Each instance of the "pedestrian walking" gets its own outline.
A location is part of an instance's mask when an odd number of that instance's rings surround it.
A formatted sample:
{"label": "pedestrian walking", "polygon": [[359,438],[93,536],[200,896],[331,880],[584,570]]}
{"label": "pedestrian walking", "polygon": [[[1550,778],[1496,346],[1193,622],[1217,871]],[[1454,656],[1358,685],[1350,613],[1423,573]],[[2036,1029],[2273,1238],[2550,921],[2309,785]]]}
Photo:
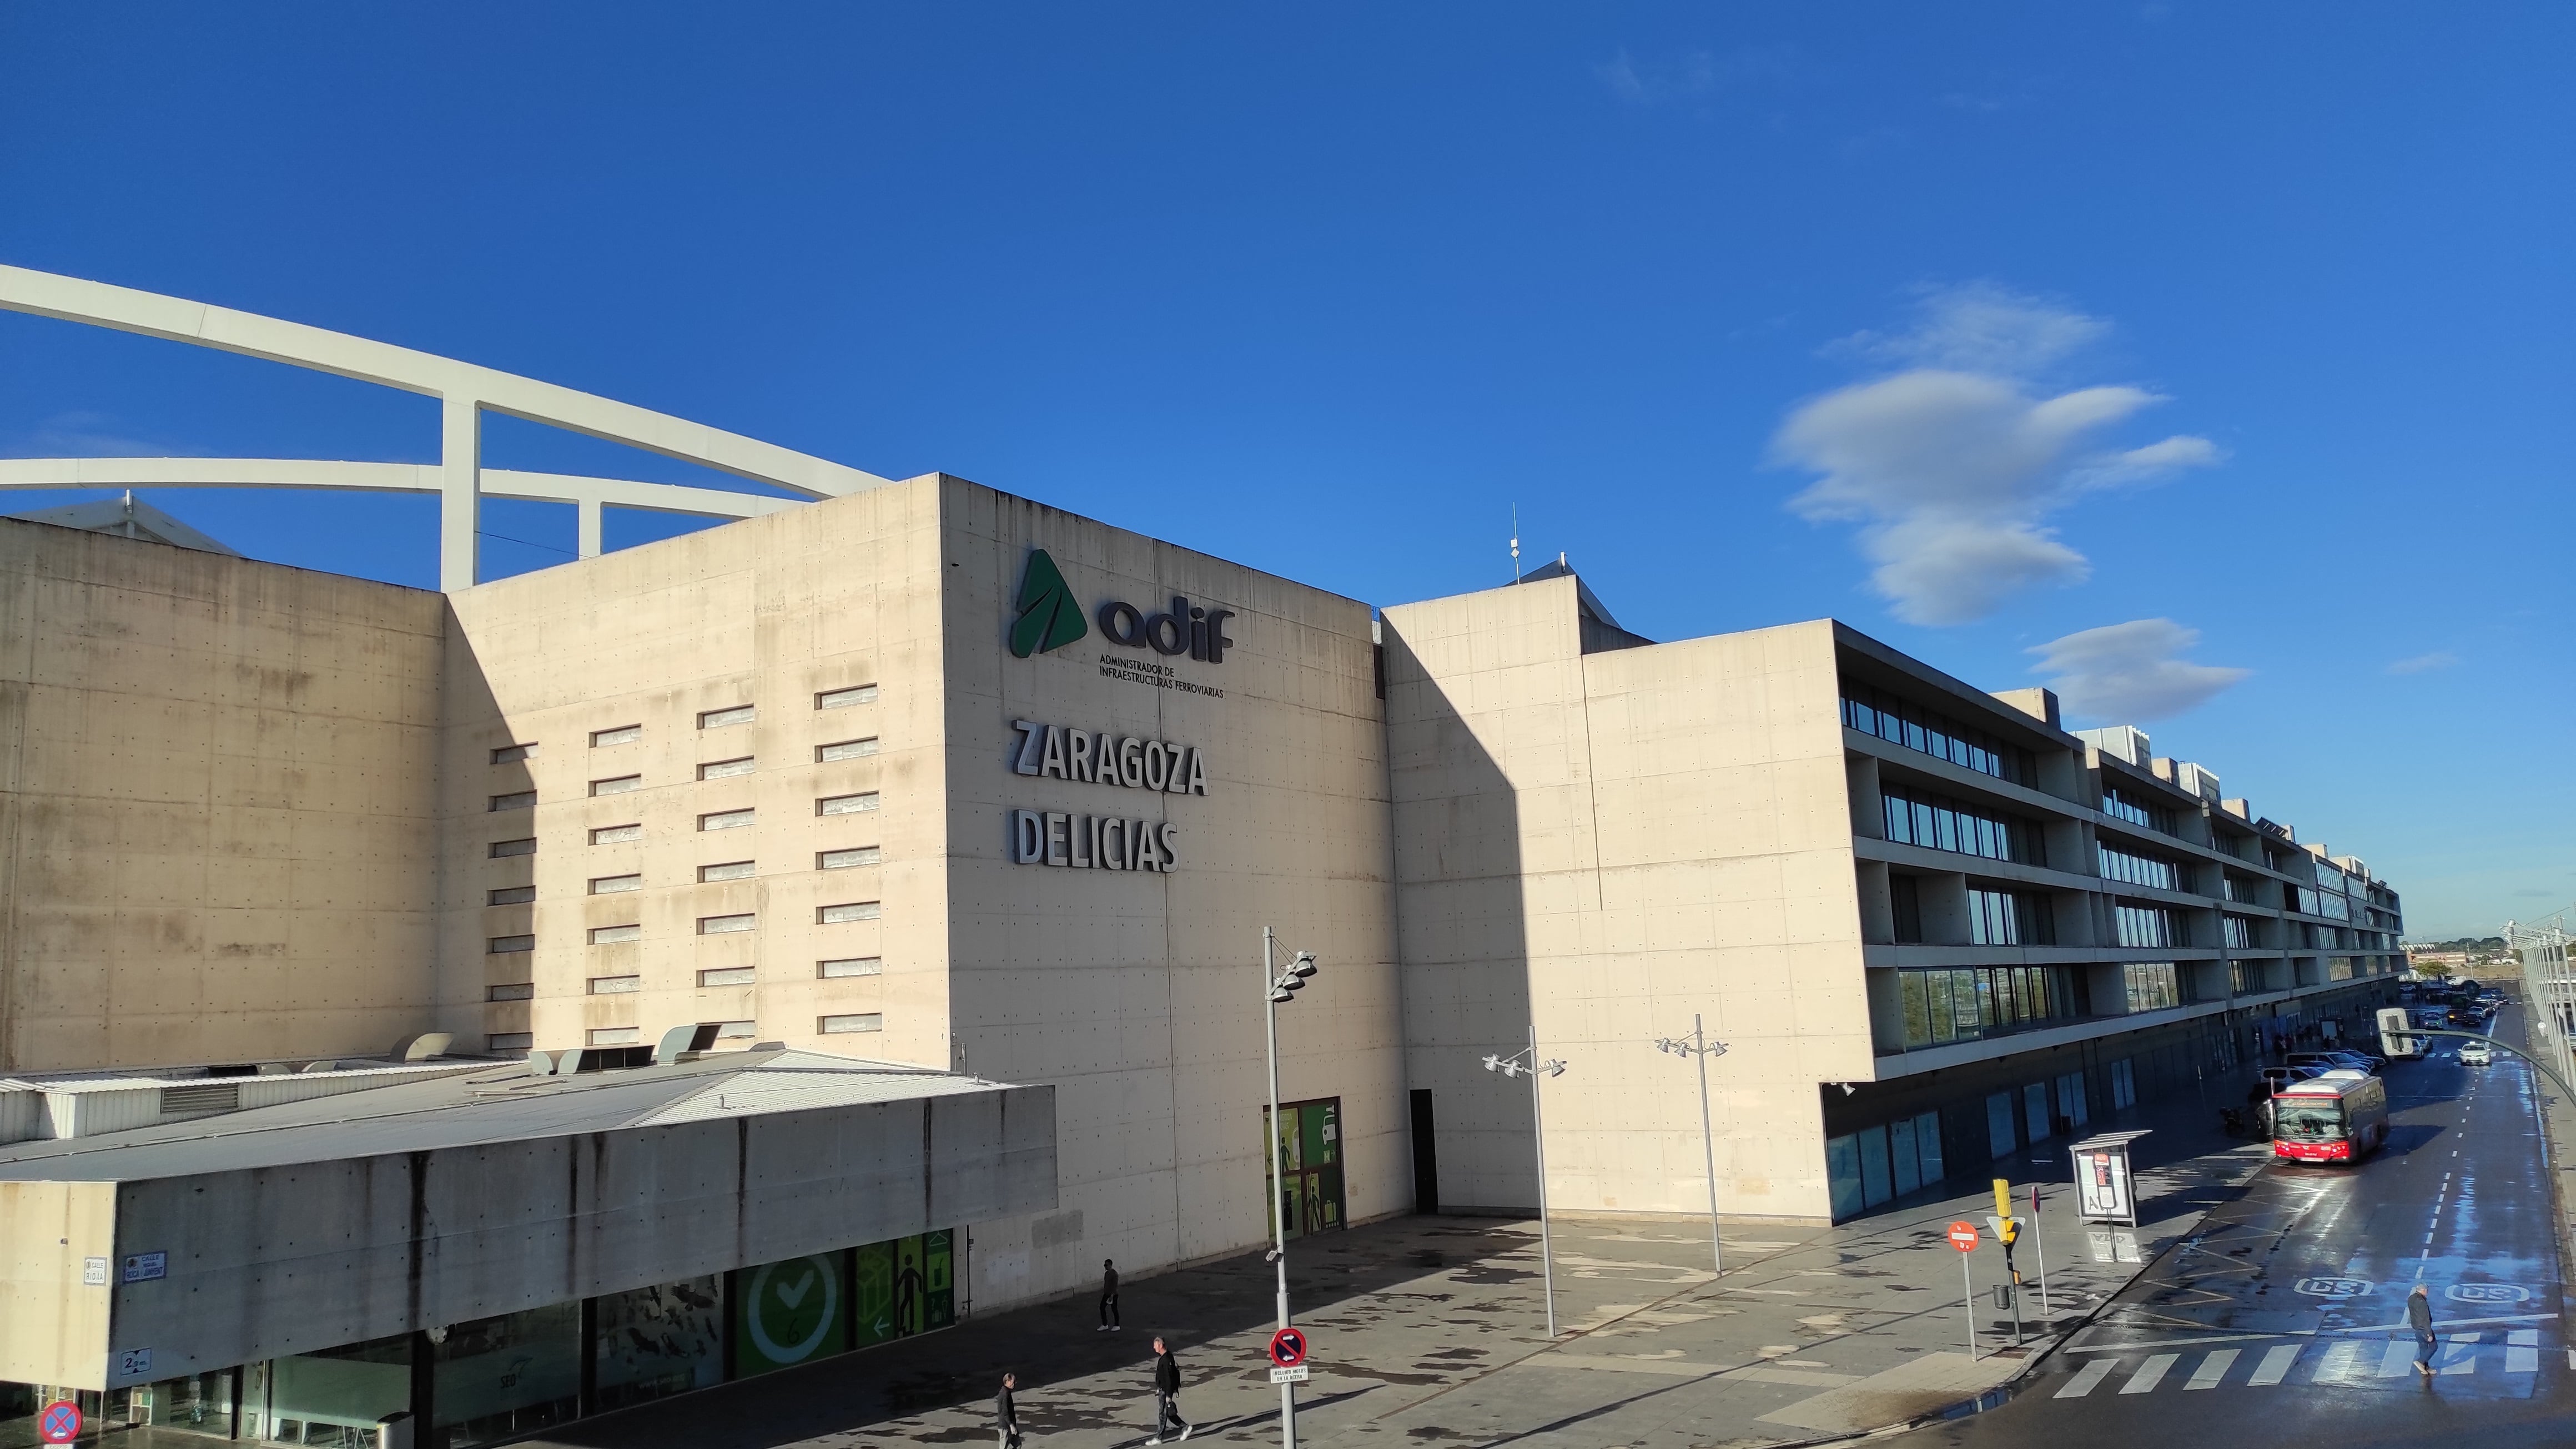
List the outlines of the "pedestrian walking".
{"label": "pedestrian walking", "polygon": [[994,1402],[999,1436],[999,1449],[1021,1449],[1023,1439],[1016,1416],[1014,1396],[1015,1374],[1006,1371],[1002,1377],[1001,1386]]}
{"label": "pedestrian walking", "polygon": [[2408,1322],[2418,1341],[2415,1367],[2429,1378],[2434,1372],[2431,1363],[2437,1344],[2427,1288],[2419,1283],[2413,1290],[2407,1301]]}
{"label": "pedestrian walking", "polygon": [[1194,1431],[1194,1427],[1183,1420],[1177,1407],[1177,1395],[1181,1386],[1181,1377],[1175,1358],[1161,1337],[1154,1338],[1155,1361],[1153,1368],[1153,1380],[1157,1403],[1156,1433],[1145,1442],[1150,1446],[1163,1444],[1168,1439],[1175,1443],[1185,1441]]}
{"label": "pedestrian walking", "polygon": [[1112,1260],[1104,1259],[1104,1275],[1099,1302],[1099,1325],[1096,1331],[1105,1332],[1123,1331],[1119,1318],[1119,1277]]}

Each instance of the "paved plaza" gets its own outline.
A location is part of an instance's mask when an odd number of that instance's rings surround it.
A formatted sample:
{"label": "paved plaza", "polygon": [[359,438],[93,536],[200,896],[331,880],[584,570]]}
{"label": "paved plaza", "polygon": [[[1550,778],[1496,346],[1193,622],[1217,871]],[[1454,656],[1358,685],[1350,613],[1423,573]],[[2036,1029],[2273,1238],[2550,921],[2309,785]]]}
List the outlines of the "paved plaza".
{"label": "paved plaza", "polygon": [[[1707,1236],[1682,1223],[1556,1222],[1558,1342],[1546,1341],[1536,1223],[1454,1217],[1406,1217],[1292,1244],[1292,1302],[1313,1343],[1314,1380],[1301,1391],[1300,1439],[1311,1444],[1602,1446],[1784,1445],[1827,1439],[1945,1411],[2010,1381],[2041,1352],[2035,1244],[2019,1250],[2029,1292],[2023,1347],[2011,1347],[2012,1315],[1991,1301],[2003,1264],[1991,1242],[1970,1258],[1981,1358],[1968,1357],[1959,1256],[1942,1238],[1954,1218],[1982,1223],[1992,1200],[1984,1193],[1896,1208],[1832,1230],[1729,1224],[1723,1285],[1713,1283]],[[1272,1270],[1251,1253],[1126,1284],[1123,1334],[1096,1333],[1087,1296],[977,1317],[951,1331],[572,1425],[539,1443],[607,1449],[686,1444],[724,1449],[989,1443],[992,1393],[1005,1366],[1020,1374],[1019,1412],[1033,1449],[1128,1449],[1152,1433],[1151,1338],[1168,1336],[1186,1373],[1182,1406],[1203,1439],[1275,1442],[1277,1399],[1261,1352],[1272,1328]],[[2176,1121],[2140,1173],[2149,1252],[2188,1233],[2203,1211],[2231,1199],[2265,1159],[2263,1145],[2217,1142]],[[2046,1185],[2043,1226],[2054,1333],[2076,1329],[2136,1274],[2135,1265],[2093,1265],[2062,1185]],[[2005,1165],[2023,1176],[2062,1174],[2062,1144],[2048,1143]]]}

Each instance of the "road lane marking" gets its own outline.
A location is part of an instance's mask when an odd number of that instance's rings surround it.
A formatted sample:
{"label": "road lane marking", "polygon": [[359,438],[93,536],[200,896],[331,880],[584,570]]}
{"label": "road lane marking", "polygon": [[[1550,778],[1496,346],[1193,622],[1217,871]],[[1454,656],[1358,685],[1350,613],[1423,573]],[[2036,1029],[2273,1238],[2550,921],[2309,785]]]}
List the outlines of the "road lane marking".
{"label": "road lane marking", "polygon": [[2392,1340],[2387,1344],[2377,1371],[2377,1377],[2383,1378],[2398,1377],[2411,1370],[2414,1363],[2415,1346],[2404,1340]]}
{"label": "road lane marking", "polygon": [[2445,1375],[2474,1373],[2476,1358],[2476,1346],[2482,1335],[2472,1333],[2455,1337],[2447,1350],[2449,1356],[2438,1369],[2438,1373]]}
{"label": "road lane marking", "polygon": [[2085,1397],[2116,1365],[2117,1359],[2099,1358],[2089,1363],[2053,1396],[2060,1399]]}
{"label": "road lane marking", "polygon": [[2214,1350],[2206,1355],[2185,1386],[2185,1390],[2202,1390],[2217,1386],[2239,1353],[2233,1349]]}
{"label": "road lane marking", "polygon": [[2268,1349],[2248,1380],[2249,1386],[2270,1386],[2282,1382],[2300,1354],[2302,1345],[2286,1344]]}
{"label": "road lane marking", "polygon": [[2536,1373],[2538,1365],[2538,1330],[2512,1330],[2506,1335],[2507,1348],[2505,1362],[2505,1373]]}
{"label": "road lane marking", "polygon": [[2152,1356],[2145,1361],[2119,1392],[2123,1394],[2139,1394],[2152,1391],[2167,1371],[2179,1358],[2179,1354],[2167,1353]]}

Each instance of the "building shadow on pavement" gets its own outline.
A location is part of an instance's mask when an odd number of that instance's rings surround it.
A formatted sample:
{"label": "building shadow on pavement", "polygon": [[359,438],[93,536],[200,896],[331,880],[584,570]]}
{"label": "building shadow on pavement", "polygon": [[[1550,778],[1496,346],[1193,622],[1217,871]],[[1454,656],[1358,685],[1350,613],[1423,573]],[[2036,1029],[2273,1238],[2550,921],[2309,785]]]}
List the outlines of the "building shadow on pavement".
{"label": "building shadow on pavement", "polygon": [[[1019,1375],[1019,1416],[1031,1437],[1133,1424],[1138,1442],[1151,1432],[1153,1409],[1149,1378],[1154,1336],[1165,1336],[1193,1385],[1234,1374],[1267,1376],[1263,1367],[1200,1353],[1211,1341],[1269,1327],[1275,1320],[1273,1271],[1257,1250],[1128,1281],[1122,1286],[1125,1332],[1098,1333],[1089,1290],[962,1321],[953,1328],[578,1421],[517,1442],[570,1449],[762,1449],[820,1438],[863,1443],[871,1426],[964,1407],[985,1419],[972,1426],[903,1434],[906,1443],[989,1442],[995,1437],[985,1409],[1006,1369]],[[1299,1240],[1291,1249],[1290,1295],[1300,1321],[1313,1321],[1346,1304],[1430,1275],[1466,1268],[1468,1282],[1515,1282],[1535,1275],[1498,1259],[1530,1250],[1536,1235],[1513,1224],[1468,1218],[1409,1216]],[[1132,1393],[1053,1389],[1077,1380],[1114,1378],[1124,1370],[1132,1380]],[[1201,1433],[1277,1416],[1273,1413],[1208,1422]],[[1356,1392],[1303,1399],[1301,1409],[1323,1408]]]}

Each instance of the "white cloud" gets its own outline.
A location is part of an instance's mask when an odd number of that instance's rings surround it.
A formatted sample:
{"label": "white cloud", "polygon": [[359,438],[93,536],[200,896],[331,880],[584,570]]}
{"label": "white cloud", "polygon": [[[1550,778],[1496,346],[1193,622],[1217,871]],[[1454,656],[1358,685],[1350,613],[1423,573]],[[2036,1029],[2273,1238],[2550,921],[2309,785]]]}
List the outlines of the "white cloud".
{"label": "white cloud", "polygon": [[2072,716],[2107,723],[2143,723],[2188,712],[2249,675],[2249,669],[2196,664],[2180,658],[2198,642],[2199,633],[2162,617],[2093,628],[2070,634],[2026,651],[2042,657],[2036,670],[2056,676],[2048,681]]}
{"label": "white cloud", "polygon": [[1729,90],[1786,85],[1799,69],[1795,53],[1786,47],[1746,47],[1720,55],[1704,50],[1684,51],[1664,61],[1640,62],[1623,47],[1610,60],[1592,66],[1593,74],[1625,101],[1642,106],[1669,103]]}
{"label": "white cloud", "polygon": [[2394,661],[2385,666],[2385,672],[2392,675],[2410,675],[2450,667],[2460,662],[2458,655],[2446,651],[2436,651]]}
{"label": "white cloud", "polygon": [[181,451],[163,443],[128,435],[116,427],[117,419],[106,413],[82,410],[56,414],[42,420],[34,430],[18,435],[4,446],[7,456],[36,457],[124,457],[169,456]]}
{"label": "white cloud", "polygon": [[1789,506],[1811,520],[1857,521],[1863,551],[1876,565],[1871,584],[1908,623],[1939,625],[1973,622],[2025,587],[2080,582],[2090,570],[2082,555],[2056,538],[2045,519],[2087,493],[2153,481],[2180,469],[2215,464],[2222,452],[2205,438],[2181,435],[2126,450],[2100,448],[2097,436],[2166,399],[2142,388],[2115,384],[2048,393],[2033,378],[2103,336],[2108,324],[2083,314],[1981,284],[1927,295],[1915,328],[1893,337],[1867,333],[1843,340],[1837,350],[1900,366],[1898,371],[1825,394],[1794,409],[1773,439],[1776,458],[1820,475]]}

